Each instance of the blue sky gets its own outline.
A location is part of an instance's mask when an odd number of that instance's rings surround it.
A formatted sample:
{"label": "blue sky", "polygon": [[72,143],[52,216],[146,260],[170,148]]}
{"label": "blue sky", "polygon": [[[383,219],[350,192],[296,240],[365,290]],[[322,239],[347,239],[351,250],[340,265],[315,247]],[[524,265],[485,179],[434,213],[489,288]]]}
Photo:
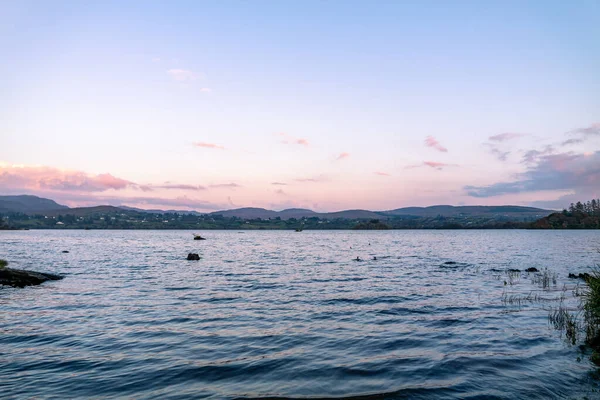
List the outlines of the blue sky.
{"label": "blue sky", "polygon": [[210,2],[22,2],[0,6],[0,49],[5,61],[0,64],[0,191],[46,195],[70,205],[108,203],[151,207],[159,206],[208,210],[235,206],[304,207],[326,210],[349,208],[387,209],[412,205],[449,204],[528,204],[560,207],[573,200],[600,196],[600,3],[595,1],[335,2],[220,1]]}

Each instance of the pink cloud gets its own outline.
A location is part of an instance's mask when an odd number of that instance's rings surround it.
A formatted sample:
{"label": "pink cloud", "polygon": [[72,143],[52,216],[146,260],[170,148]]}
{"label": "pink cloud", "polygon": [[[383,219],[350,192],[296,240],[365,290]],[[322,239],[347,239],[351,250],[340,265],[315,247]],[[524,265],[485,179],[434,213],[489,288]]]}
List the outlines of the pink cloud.
{"label": "pink cloud", "polygon": [[201,142],[194,142],[193,145],[197,147],[208,148],[213,149],[217,149],[224,150],[225,148],[225,147],[213,143]]}
{"label": "pink cloud", "polygon": [[71,191],[80,192],[100,192],[112,189],[115,190],[121,190],[129,187],[138,189],[138,185],[130,181],[116,177],[108,173],[96,175],[90,174],[80,171],[61,170],[56,168],[43,166],[22,166],[0,165],[0,187],[9,188],[19,187],[24,189],[39,190]]}
{"label": "pink cloud", "polygon": [[410,165],[406,167],[405,168],[405,169],[409,169],[422,167],[425,166],[440,170],[447,167],[459,167],[459,165],[432,161],[424,161],[423,163],[414,165]]}
{"label": "pink cloud", "polygon": [[433,148],[441,152],[448,152],[447,148],[446,148],[439,143],[433,136],[428,136],[425,140],[425,146]]}
{"label": "pink cloud", "polygon": [[351,156],[350,155],[350,154],[346,152],[344,152],[340,153],[337,157],[336,160],[340,160],[345,159]]}
{"label": "pink cloud", "polygon": [[221,184],[212,184],[208,186],[211,188],[236,188],[241,187],[241,185],[234,183],[225,183]]}
{"label": "pink cloud", "polygon": [[307,147],[311,144],[309,142],[307,139],[303,138],[297,138],[282,132],[281,133],[277,133],[277,135],[282,137],[283,139],[280,143],[287,144],[294,144],[301,145]]}
{"label": "pink cloud", "polygon": [[161,189],[165,189],[169,190],[173,189],[180,190],[186,190],[195,191],[206,190],[206,187],[198,185],[180,184],[162,184],[164,185],[154,186],[149,186],[151,190],[152,189],[154,188]]}
{"label": "pink cloud", "polygon": [[280,189],[279,189],[275,191],[276,194],[281,195],[287,195],[287,194],[284,190]]}
{"label": "pink cloud", "polygon": [[288,183],[279,182],[272,182],[271,185],[282,186],[288,185],[286,184]]}
{"label": "pink cloud", "polygon": [[503,133],[495,135],[489,137],[489,140],[498,142],[502,142],[506,141],[511,140],[525,136],[524,134],[518,133],[514,133],[506,132],[508,133]]}
{"label": "pink cloud", "polygon": [[439,162],[427,161],[425,161],[424,164],[425,165],[430,167],[439,169],[443,167],[448,166],[448,164]]}
{"label": "pink cloud", "polygon": [[385,177],[392,176],[388,173],[379,171],[375,171],[374,174],[381,176],[387,176]]}
{"label": "pink cloud", "polygon": [[297,182],[308,183],[314,183],[327,181],[327,177],[323,175],[321,175],[317,177],[307,178],[299,178],[293,179]]}

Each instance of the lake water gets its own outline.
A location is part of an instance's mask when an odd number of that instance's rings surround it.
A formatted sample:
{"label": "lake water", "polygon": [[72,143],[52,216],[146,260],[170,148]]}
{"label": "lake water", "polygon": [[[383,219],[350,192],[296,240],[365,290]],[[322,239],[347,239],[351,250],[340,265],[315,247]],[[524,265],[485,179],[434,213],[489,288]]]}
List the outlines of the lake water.
{"label": "lake water", "polygon": [[[376,399],[413,398],[553,398],[594,396],[597,385],[592,376],[594,369],[577,347],[569,346],[548,324],[548,311],[557,301],[506,301],[531,294],[554,299],[566,293],[566,304],[576,305],[571,293],[578,281],[567,279],[568,272],[584,272],[600,261],[600,232],[596,231],[405,231],[361,232],[349,231],[259,232],[203,231],[206,241],[194,241],[190,231],[0,231],[0,256],[16,267],[64,274],[66,279],[23,289],[0,287],[0,398],[151,398],[155,399],[288,397],[295,398],[324,398],[369,395]],[[546,268],[557,274],[557,283],[544,290],[531,273],[507,275],[504,269]],[[201,261],[185,261],[188,251],[201,254]]]}

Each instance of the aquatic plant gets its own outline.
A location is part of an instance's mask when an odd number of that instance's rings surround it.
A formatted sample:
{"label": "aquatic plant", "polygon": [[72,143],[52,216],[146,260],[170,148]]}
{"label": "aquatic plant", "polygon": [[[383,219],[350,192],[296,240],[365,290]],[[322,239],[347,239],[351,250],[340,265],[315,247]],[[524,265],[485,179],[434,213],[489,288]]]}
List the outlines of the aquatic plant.
{"label": "aquatic plant", "polygon": [[0,268],[3,268],[7,266],[8,264],[8,262],[6,260],[0,259]]}
{"label": "aquatic plant", "polygon": [[557,309],[551,309],[549,316],[549,322],[558,330],[565,335],[569,343],[576,344],[580,337],[584,337],[583,343],[593,350],[589,360],[600,366],[600,266],[592,271],[585,279],[586,286],[581,289],[578,285],[573,292],[573,295],[580,298],[580,304],[577,311],[570,310],[561,303]]}
{"label": "aquatic plant", "polygon": [[562,333],[564,332],[566,339],[570,344],[575,345],[577,341],[579,331],[578,314],[574,314],[568,310],[568,309],[562,302],[556,309],[552,309],[548,317],[549,321],[554,327],[554,328]]}
{"label": "aquatic plant", "polygon": [[534,274],[531,279],[532,283],[537,285],[545,289],[551,286],[557,286],[557,274],[554,272],[548,270],[548,268],[545,268],[540,271]]}

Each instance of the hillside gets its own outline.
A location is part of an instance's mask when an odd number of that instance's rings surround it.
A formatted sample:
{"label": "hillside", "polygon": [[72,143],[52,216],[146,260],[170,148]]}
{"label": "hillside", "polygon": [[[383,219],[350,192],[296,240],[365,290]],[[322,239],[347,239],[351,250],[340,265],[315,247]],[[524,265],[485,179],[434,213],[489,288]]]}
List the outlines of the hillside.
{"label": "hillside", "polygon": [[577,212],[570,212],[554,213],[538,220],[531,224],[531,228],[536,229],[600,229],[600,216],[590,214],[583,212],[575,211]]}
{"label": "hillside", "polygon": [[52,200],[30,195],[12,195],[7,196],[0,196],[0,213],[13,212],[31,213],[58,210],[65,210],[69,208],[67,206],[61,205]]}
{"label": "hillside", "polygon": [[530,207],[514,206],[463,206],[437,205],[439,206],[421,207],[412,207],[402,208],[380,212],[383,214],[391,216],[407,216],[430,217],[440,216],[447,217],[478,217],[489,216],[508,217],[517,220],[533,220],[547,215],[554,211]]}
{"label": "hillside", "polygon": [[279,217],[283,220],[294,218],[296,219],[305,218],[338,219],[367,219],[386,218],[377,212],[365,210],[348,210],[326,213],[320,213],[306,209],[287,209],[279,212],[262,208],[240,208],[229,210],[219,211],[211,213],[210,215],[220,215],[227,218],[235,217],[245,219],[255,219],[259,218],[264,219],[274,219]]}

